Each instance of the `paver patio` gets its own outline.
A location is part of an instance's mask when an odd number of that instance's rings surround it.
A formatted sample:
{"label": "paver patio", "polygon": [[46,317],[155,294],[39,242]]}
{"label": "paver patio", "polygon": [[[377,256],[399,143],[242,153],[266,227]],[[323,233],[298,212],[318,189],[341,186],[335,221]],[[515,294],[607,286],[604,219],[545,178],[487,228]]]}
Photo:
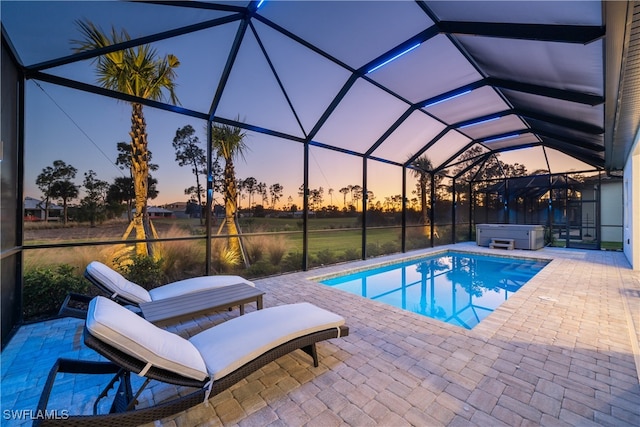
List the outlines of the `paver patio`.
{"label": "paver patio", "polygon": [[[551,263],[473,330],[466,330],[315,283],[310,278],[336,271],[403,258],[410,254],[402,254],[258,280],[255,285],[265,292],[264,307],[306,300],[345,316],[351,335],[319,344],[320,367],[314,368],[302,351],[282,357],[205,403],[148,426],[278,426],[405,425],[428,426],[448,425],[505,426],[547,425],[640,426],[640,272],[632,271],[622,253],[545,248],[536,252],[491,250],[467,243],[420,251],[425,254],[450,248],[465,250],[552,259]],[[48,372],[57,357],[97,360],[99,356],[82,345],[82,320],[60,319],[22,326],[1,354],[3,425],[28,425],[25,411],[34,410]],[[59,376],[49,408],[89,413],[105,378],[66,376]],[[237,315],[237,310],[187,322],[174,329],[188,335]],[[157,402],[188,390],[156,383],[141,395],[141,405]]]}

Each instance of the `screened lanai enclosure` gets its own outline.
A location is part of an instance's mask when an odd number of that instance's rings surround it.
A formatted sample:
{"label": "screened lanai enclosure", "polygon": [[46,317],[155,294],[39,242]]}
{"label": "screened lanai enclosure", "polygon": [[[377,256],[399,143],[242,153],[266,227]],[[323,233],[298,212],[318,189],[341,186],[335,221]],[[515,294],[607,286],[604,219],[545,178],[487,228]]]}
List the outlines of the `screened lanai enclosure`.
{"label": "screened lanai enclosure", "polygon": [[507,224],[537,224],[546,226],[545,244],[556,246],[589,249],[622,250],[623,228],[622,195],[622,179],[598,173],[585,174],[575,173],[552,174],[502,178],[471,183],[472,223]]}
{"label": "screened lanai enclosure", "polygon": [[[623,249],[623,173],[638,130],[638,3],[586,1],[259,1],[245,2],[2,1],[2,339],[20,320],[51,314],[51,307],[40,307],[33,301],[75,288],[86,291],[81,275],[87,263],[97,258],[150,285],[198,275],[228,272],[257,277],[475,239],[475,226],[482,223],[539,224],[546,227],[545,243],[560,246]],[[57,283],[34,286],[42,276],[60,278],[68,287],[60,291]],[[25,217],[26,197],[40,202]]]}

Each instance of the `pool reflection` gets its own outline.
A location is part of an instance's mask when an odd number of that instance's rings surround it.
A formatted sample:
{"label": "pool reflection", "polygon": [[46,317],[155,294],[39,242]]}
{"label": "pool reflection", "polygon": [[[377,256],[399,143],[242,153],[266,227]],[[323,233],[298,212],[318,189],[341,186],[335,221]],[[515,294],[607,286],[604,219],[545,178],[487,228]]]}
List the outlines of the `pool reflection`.
{"label": "pool reflection", "polygon": [[449,252],[443,255],[381,267],[322,281],[322,283],[374,300],[465,328],[471,329],[492,312],[546,265],[546,261],[536,261]]}

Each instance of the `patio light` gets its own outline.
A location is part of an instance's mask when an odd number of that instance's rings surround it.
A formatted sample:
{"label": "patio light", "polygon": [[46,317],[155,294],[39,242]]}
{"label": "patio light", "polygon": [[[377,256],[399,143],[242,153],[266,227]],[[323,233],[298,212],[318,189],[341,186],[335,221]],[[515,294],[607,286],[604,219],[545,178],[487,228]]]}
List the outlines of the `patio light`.
{"label": "patio light", "polygon": [[367,71],[367,74],[371,73],[376,70],[389,63],[407,53],[417,48],[422,43],[416,43],[416,44],[412,46],[397,54],[391,58],[387,60]]}
{"label": "patio light", "polygon": [[501,117],[493,117],[489,118],[473,122],[460,126],[458,127],[461,129],[489,122],[494,121],[499,119]]}
{"label": "patio light", "polygon": [[434,100],[434,101],[424,104],[422,108],[427,108],[435,105],[467,94],[471,92],[471,88],[462,92],[453,94],[444,98]]}
{"label": "patio light", "polygon": [[514,137],[519,136],[523,133],[521,132],[515,132],[510,134],[501,136],[500,137],[492,138],[482,141],[484,143],[488,143],[495,142],[506,139]]}

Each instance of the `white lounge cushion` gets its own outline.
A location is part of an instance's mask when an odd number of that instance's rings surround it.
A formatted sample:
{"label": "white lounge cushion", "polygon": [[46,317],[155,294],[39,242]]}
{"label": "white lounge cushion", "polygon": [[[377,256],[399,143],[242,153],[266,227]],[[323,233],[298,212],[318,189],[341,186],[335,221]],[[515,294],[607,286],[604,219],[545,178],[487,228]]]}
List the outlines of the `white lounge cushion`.
{"label": "white lounge cushion", "polygon": [[254,283],[245,279],[240,276],[232,275],[205,276],[186,279],[161,286],[148,291],[139,285],[128,280],[119,273],[106,265],[97,261],[93,261],[86,268],[87,272],[95,279],[100,282],[103,286],[111,291],[111,296],[116,294],[135,304],[160,300],[186,294],[240,283],[255,286]]}
{"label": "white lounge cushion", "polygon": [[115,294],[119,295],[134,303],[138,304],[153,301],[148,291],[139,285],[128,280],[119,273],[104,264],[97,261],[93,261],[88,265],[86,269],[88,273],[105,287]]}
{"label": "white lounge cushion", "polygon": [[157,327],[141,317],[105,297],[98,296],[90,302],[87,315],[86,326],[91,334],[102,341],[138,359],[149,363],[153,366],[165,369],[186,377],[204,381],[208,376],[207,368],[203,359],[197,348],[187,340],[175,334]]}
{"label": "white lounge cushion", "polygon": [[205,276],[186,279],[161,286],[153,289],[149,291],[150,298],[154,301],[175,297],[180,295],[222,287],[235,284],[243,283],[251,286],[255,286],[255,284],[239,276],[227,275],[220,275],[216,276]]}
{"label": "white lounge cushion", "polygon": [[198,349],[206,364],[208,372],[214,380],[223,377],[269,350],[294,338],[332,328],[337,328],[346,322],[343,317],[309,303],[299,303],[273,307],[252,312],[217,325],[190,338],[189,341]]}

